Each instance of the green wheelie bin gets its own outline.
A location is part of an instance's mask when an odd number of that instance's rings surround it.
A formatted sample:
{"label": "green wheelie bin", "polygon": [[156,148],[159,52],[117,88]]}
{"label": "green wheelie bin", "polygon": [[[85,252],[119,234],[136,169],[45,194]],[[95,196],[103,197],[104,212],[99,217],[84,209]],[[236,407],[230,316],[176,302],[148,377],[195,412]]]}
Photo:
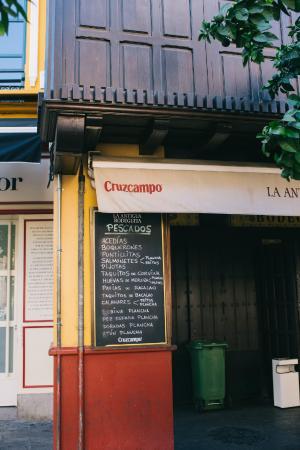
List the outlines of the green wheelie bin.
{"label": "green wheelie bin", "polygon": [[188,344],[191,360],[193,384],[193,392],[195,405],[197,409],[202,410],[220,409],[224,407],[225,391],[225,351],[227,347],[226,343],[207,342],[200,340],[195,340]]}

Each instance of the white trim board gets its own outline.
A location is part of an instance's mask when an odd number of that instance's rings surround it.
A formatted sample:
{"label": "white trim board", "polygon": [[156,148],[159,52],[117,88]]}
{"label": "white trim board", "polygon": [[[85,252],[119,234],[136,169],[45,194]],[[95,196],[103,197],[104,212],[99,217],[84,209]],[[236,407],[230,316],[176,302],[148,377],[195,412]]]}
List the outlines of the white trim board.
{"label": "white trim board", "polygon": [[0,127],[0,134],[10,134],[27,133],[37,133],[37,127]]}

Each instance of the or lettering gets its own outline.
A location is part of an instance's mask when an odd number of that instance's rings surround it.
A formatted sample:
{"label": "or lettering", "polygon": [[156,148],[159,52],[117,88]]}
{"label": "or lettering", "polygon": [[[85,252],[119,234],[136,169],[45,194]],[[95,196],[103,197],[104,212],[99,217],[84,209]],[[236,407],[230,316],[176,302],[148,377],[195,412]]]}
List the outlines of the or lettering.
{"label": "or lettering", "polygon": [[17,189],[17,183],[19,182],[23,182],[23,179],[20,177],[16,178],[16,177],[9,178],[5,177],[0,177],[0,191],[9,191],[7,190],[16,191]]}

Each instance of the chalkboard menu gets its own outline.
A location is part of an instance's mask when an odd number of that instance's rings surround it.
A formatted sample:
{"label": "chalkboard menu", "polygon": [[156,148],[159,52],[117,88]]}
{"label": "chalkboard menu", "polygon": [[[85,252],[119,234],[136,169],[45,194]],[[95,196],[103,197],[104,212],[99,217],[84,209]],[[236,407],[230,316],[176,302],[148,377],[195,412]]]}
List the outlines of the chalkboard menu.
{"label": "chalkboard menu", "polygon": [[163,263],[162,221],[161,214],[110,214],[95,212],[95,346],[122,345],[135,345],[165,343],[165,317]]}

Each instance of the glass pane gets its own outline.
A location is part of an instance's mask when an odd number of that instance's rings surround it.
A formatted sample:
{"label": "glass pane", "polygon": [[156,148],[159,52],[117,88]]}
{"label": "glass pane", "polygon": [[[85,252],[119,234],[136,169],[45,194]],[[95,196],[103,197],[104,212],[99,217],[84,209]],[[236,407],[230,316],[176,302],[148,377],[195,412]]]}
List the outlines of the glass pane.
{"label": "glass pane", "polygon": [[13,371],[13,364],[14,340],[14,329],[15,328],[11,327],[9,329],[9,373],[12,373]]}
{"label": "glass pane", "polygon": [[15,287],[15,278],[16,277],[12,276],[10,278],[10,311],[9,320],[12,321],[14,320],[14,305]]}
{"label": "glass pane", "polygon": [[7,268],[7,261],[8,241],[8,225],[0,225],[0,270],[6,270]]}
{"label": "glass pane", "polygon": [[6,320],[7,316],[7,277],[4,276],[0,276],[0,321],[2,321]]}
{"label": "glass pane", "polygon": [[5,371],[5,357],[6,339],[6,329],[4,328],[0,328],[0,373],[6,372]]}
{"label": "glass pane", "polygon": [[10,262],[11,266],[11,270],[14,270],[15,268],[15,245],[16,231],[16,227],[13,223],[11,226],[11,258]]}

